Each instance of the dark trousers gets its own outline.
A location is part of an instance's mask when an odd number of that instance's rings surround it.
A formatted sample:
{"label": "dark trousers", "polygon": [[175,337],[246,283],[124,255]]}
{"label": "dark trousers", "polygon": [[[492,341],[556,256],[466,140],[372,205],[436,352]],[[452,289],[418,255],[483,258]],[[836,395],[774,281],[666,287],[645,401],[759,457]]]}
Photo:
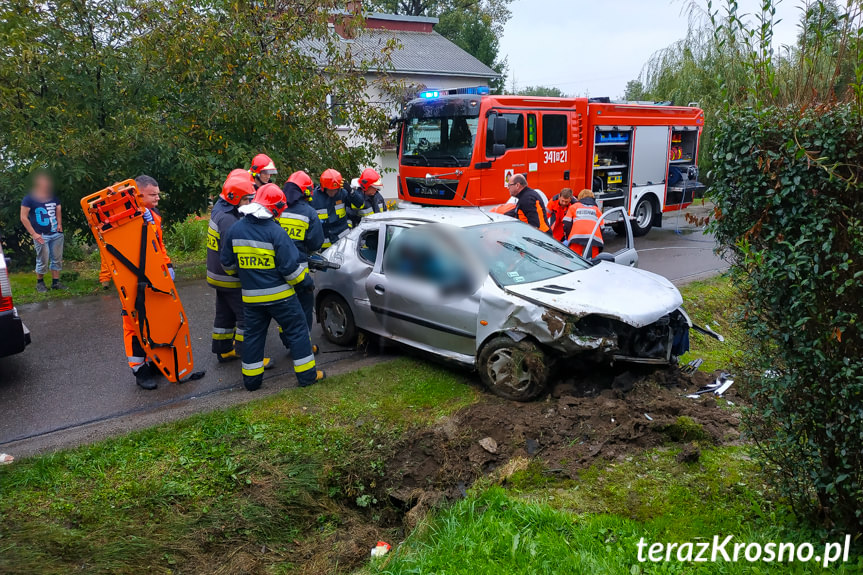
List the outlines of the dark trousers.
{"label": "dark trousers", "polygon": [[246,305],[245,310],[245,340],[242,367],[244,386],[251,392],[261,387],[264,368],[263,363],[266,338],[271,319],[275,320],[282,330],[281,337],[286,346],[290,346],[290,352],[293,359],[295,374],[301,387],[313,384],[316,380],[317,372],[309,332],[301,306],[294,295],[277,302],[261,305]]}
{"label": "dark trousers", "polygon": [[296,291],[296,295],[302,308],[303,312],[305,316],[308,329],[311,331],[313,322],[314,300],[314,288],[310,289],[299,289]]}
{"label": "dark trousers", "polygon": [[227,353],[233,350],[242,357],[245,330],[244,307],[240,289],[216,289],[216,295],[215,316],[212,337],[212,352],[219,354]]}

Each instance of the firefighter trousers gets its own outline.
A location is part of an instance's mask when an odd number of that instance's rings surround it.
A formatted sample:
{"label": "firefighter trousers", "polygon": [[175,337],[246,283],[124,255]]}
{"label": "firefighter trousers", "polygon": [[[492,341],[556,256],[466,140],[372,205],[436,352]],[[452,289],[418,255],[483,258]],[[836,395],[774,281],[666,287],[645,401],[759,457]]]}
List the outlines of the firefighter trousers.
{"label": "firefighter trousers", "polygon": [[295,374],[301,387],[311,385],[316,381],[317,373],[309,332],[302,309],[296,297],[291,296],[279,301],[263,305],[249,305],[245,307],[245,337],[242,364],[243,381],[247,390],[252,391],[260,388],[263,379],[264,365],[264,353],[267,334],[271,319],[275,320],[282,330],[281,339],[289,347],[293,361]]}
{"label": "firefighter trousers", "polygon": [[[300,289],[296,290],[296,296],[300,304],[310,333],[311,333],[313,323],[314,301],[314,288],[308,290]],[[290,348],[290,344],[286,339],[283,332],[280,327],[279,331],[280,337],[286,348]]]}
{"label": "firefighter trousers", "polygon": [[233,349],[242,357],[245,330],[244,309],[241,289],[226,289],[216,288],[215,316],[212,334],[212,352],[218,354],[230,353]]}

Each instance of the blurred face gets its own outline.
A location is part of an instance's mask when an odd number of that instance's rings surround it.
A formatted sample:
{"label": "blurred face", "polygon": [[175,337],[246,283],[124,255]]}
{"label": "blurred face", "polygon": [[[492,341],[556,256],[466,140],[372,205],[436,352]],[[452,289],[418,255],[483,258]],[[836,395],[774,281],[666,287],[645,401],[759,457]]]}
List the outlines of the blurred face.
{"label": "blurred face", "polygon": [[380,186],[371,186],[365,191],[365,195],[369,196],[373,196],[382,189]]}
{"label": "blurred face", "polygon": [[265,184],[270,182],[271,178],[271,174],[267,172],[262,172],[258,174],[258,178],[261,182]]}
{"label": "blurred face", "polygon": [[250,204],[254,196],[252,195],[246,195],[248,196],[243,196],[240,200],[238,204],[240,206],[244,206]]}
{"label": "blurred face", "polygon": [[160,199],[160,190],[158,186],[151,186],[142,187],[139,191],[141,198],[141,202],[144,207],[152,209],[157,207]]}
{"label": "blurred face", "polygon": [[50,177],[44,174],[40,174],[34,178],[33,185],[32,194],[34,198],[40,201],[46,201],[50,199],[52,195],[53,187]]}
{"label": "blurred face", "polygon": [[572,197],[568,198],[560,197],[558,201],[559,205],[563,208],[565,208],[572,204]]}
{"label": "blurred face", "polygon": [[337,189],[323,188],[325,192],[328,196],[332,198],[333,197],[338,193],[339,189]]}

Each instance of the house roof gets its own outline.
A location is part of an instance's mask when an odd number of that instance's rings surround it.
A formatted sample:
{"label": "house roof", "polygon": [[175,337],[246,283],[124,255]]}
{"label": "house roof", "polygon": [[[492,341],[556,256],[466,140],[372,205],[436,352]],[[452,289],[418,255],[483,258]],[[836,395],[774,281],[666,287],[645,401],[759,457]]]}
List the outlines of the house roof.
{"label": "house roof", "polygon": [[435,32],[416,32],[399,30],[373,29],[365,29],[353,41],[354,45],[370,55],[377,53],[393,38],[401,46],[392,52],[391,59],[393,67],[392,72],[406,74],[495,78],[500,77],[498,73],[452,42]]}

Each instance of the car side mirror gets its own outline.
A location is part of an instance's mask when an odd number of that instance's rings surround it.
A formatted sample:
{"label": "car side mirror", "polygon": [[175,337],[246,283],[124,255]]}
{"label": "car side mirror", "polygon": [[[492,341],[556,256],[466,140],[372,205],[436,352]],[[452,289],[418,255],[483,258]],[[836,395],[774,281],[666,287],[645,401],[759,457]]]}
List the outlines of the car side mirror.
{"label": "car side mirror", "polygon": [[492,149],[492,156],[496,157],[504,155],[506,151],[506,147],[505,144],[493,144]]}
{"label": "car side mirror", "polygon": [[606,262],[615,263],[615,259],[613,255],[609,253],[600,253],[595,257],[590,260],[596,263],[602,262]]}

